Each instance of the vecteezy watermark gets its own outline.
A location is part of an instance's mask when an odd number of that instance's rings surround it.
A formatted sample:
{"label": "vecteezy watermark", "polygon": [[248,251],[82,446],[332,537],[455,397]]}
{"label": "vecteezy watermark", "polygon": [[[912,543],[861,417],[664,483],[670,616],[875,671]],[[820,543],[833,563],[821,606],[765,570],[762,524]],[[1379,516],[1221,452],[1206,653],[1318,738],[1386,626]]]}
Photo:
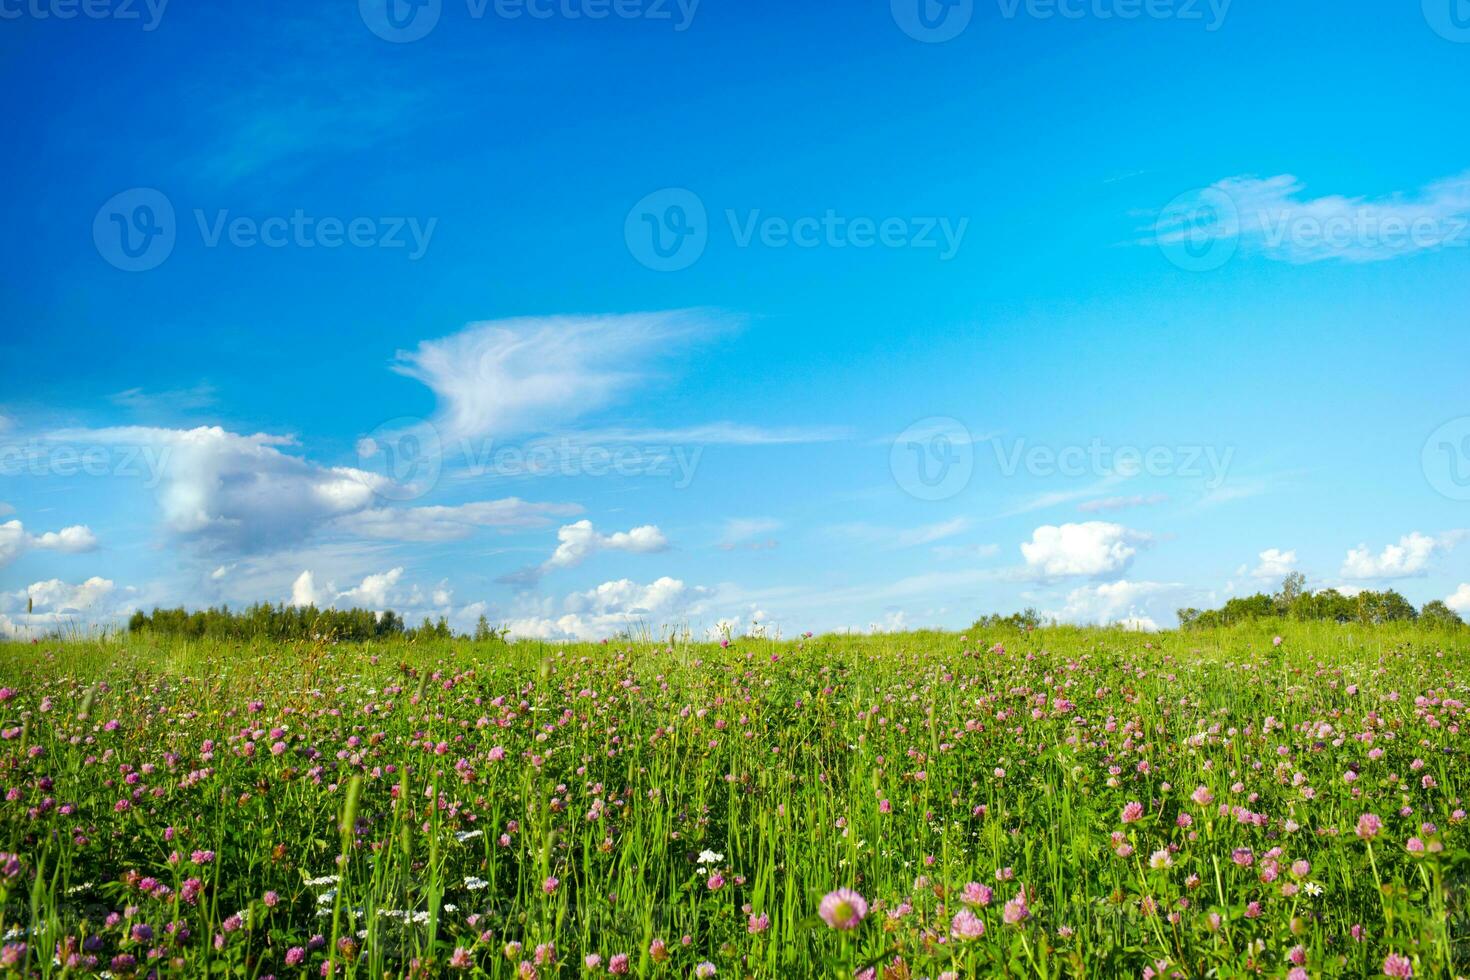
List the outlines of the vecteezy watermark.
{"label": "vecteezy watermark", "polygon": [[[405,250],[408,261],[416,261],[426,253],[439,219],[410,216],[316,216],[298,207],[287,214],[262,217],[234,214],[228,209],[192,209],[192,225],[204,247],[330,249],[343,247]],[[132,188],[113,196],[98,209],[93,221],[93,241],[100,255],[113,266],[128,272],[148,271],[162,264],[174,250],[180,229],[170,198],[154,188]]]}
{"label": "vecteezy watermark", "polygon": [[159,26],[169,0],[0,0],[0,20],[73,20],[79,17],[92,20],[138,21],[145,32],[151,32]]}
{"label": "vecteezy watermark", "polygon": [[677,271],[687,268],[699,259],[708,244],[709,230],[707,214],[702,200],[693,192],[683,188],[665,188],[646,195],[630,209],[625,219],[624,231],[625,243],[635,259],[648,268],[662,272]]}
{"label": "vecteezy watermark", "polygon": [[603,443],[566,437],[516,444],[464,437],[442,439],[435,425],[423,419],[403,417],[386,421],[356,441],[359,472],[378,495],[388,500],[403,501],[420,498],[436,487],[444,474],[458,480],[483,478],[606,477],[669,479],[674,489],[685,489],[692,483],[705,447],[627,442]]}
{"label": "vecteezy watermark", "polygon": [[951,40],[964,32],[970,23],[974,12],[974,0],[890,0],[891,13],[895,22],[903,32],[916,40],[927,43],[941,43]]}
{"label": "vecteezy watermark", "polygon": [[[1114,444],[1096,437],[1085,443],[1058,445],[1033,443],[1024,438],[1006,440],[994,435],[977,440],[990,444],[998,477],[1011,479],[1021,474],[1038,478],[1083,478],[1111,479],[1144,476],[1158,478],[1175,477],[1202,480],[1205,488],[1213,491],[1224,483],[1235,454],[1235,447],[1204,444]],[[912,496],[924,500],[949,499],[964,490],[973,477],[977,441],[962,423],[951,417],[929,417],[916,422],[894,438],[890,446],[890,469],[899,487]],[[1466,480],[1470,482],[1470,440],[1463,445],[1466,455]],[[1470,437],[1470,421],[1466,421],[1466,434]]]}
{"label": "vecteezy watermark", "polygon": [[[676,33],[689,30],[701,0],[464,0],[465,14],[469,20],[480,21],[489,16],[508,21],[566,21],[639,20],[669,24]],[[359,13],[365,25],[376,36],[393,43],[406,43],[420,40],[434,30],[444,13],[445,0],[359,0]]]}
{"label": "vecteezy watermark", "polygon": [[890,449],[890,470],[899,487],[915,498],[932,501],[947,499],[963,491],[973,475],[974,453],[972,435],[964,424],[951,417],[934,416],[918,420],[893,439]]}
{"label": "vecteezy watermark", "polygon": [[1430,433],[1421,450],[1421,464],[1424,475],[1432,488],[1446,498],[1459,501],[1470,501],[1470,416],[1462,416],[1447,421]]}
{"label": "vecteezy watermark", "polygon": [[[1006,21],[1024,18],[1036,20],[1170,20],[1201,23],[1208,32],[1218,31],[1223,25],[1233,0],[995,0],[999,16]],[[942,43],[953,39],[965,31],[973,20],[975,9],[974,0],[890,0],[890,12],[896,24],[908,36],[925,43]]]}
{"label": "vecteezy watermark", "polygon": [[1264,253],[1294,261],[1311,261],[1328,258],[1360,260],[1428,250],[1470,247],[1470,216],[1445,210],[1435,211],[1413,206],[1310,202],[1300,205],[1249,206],[1237,200],[1225,187],[1217,185],[1182,193],[1160,211],[1153,229],[1153,240],[1170,263],[1187,271],[1204,272],[1222,268],[1245,243]]}
{"label": "vecteezy watermark", "polygon": [[1218,31],[1223,25],[1233,0],[997,0],[1002,17],[1010,21],[1022,16],[1039,20],[1061,19],[1070,20],[1169,20],[1201,23],[1207,32]]}
{"label": "vecteezy watermark", "polygon": [[1232,196],[1218,188],[1210,187],[1180,194],[1166,205],[1157,218],[1154,231],[1155,241],[1171,263],[1187,271],[1211,271],[1223,267],[1234,255],[1239,246],[1240,217]]}
{"label": "vecteezy watermark", "polygon": [[[828,207],[820,213],[793,216],[768,214],[758,209],[724,209],[723,218],[735,248],[862,249],[874,248],[934,250],[939,261],[949,261],[958,253],[969,224],[969,217],[925,216],[848,216]],[[627,213],[624,224],[625,243],[631,255],[642,265],[656,271],[678,271],[689,267],[703,255],[711,234],[711,224],[703,200],[686,188],[664,188],[641,198]]]}
{"label": "vecteezy watermark", "polygon": [[1198,444],[1186,444],[1141,446],[1128,444],[1114,445],[1096,437],[1087,443],[1062,445],[1032,444],[1022,437],[1006,443],[996,436],[986,440],[991,443],[999,474],[1008,478],[1023,472],[1033,477],[1130,477],[1134,476],[1202,478],[1207,489],[1216,489],[1224,482],[1235,453],[1235,447]]}
{"label": "vecteezy watermark", "polygon": [[159,485],[171,455],[171,447],[146,444],[131,445],[107,444],[78,445],[64,442],[32,440],[24,442],[0,443],[0,477],[101,477],[105,476],[141,478],[146,488],[153,489]]}
{"label": "vecteezy watermark", "polygon": [[1470,43],[1470,0],[1422,0],[1422,8],[1425,19],[1431,28],[1442,37],[1455,43]]}
{"label": "vecteezy watermark", "polygon": [[152,188],[133,188],[116,194],[98,209],[93,222],[93,241],[100,255],[111,264],[124,271],[134,272],[147,271],[160,265],[172,252],[176,237],[175,211],[166,195]]}

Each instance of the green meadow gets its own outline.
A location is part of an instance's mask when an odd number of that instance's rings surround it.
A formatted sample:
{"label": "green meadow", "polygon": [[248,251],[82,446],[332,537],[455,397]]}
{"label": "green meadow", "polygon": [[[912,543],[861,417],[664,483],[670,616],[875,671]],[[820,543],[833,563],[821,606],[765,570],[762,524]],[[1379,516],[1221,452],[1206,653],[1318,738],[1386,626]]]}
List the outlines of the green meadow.
{"label": "green meadow", "polygon": [[1466,906],[1467,628],[1311,623],[1157,633],[1058,628],[734,640],[722,644],[625,640],[573,645],[416,637],[354,643],[193,641],[149,635],[0,644],[0,964],[16,976],[202,976],[783,977],[1451,976],[1470,968]]}

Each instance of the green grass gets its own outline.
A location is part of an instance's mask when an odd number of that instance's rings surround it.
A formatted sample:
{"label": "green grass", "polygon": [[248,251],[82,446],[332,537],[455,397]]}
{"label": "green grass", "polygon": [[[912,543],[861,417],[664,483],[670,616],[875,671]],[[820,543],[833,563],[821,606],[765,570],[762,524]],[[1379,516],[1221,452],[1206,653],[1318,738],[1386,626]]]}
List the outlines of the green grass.
{"label": "green grass", "polygon": [[[1153,635],[1064,628],[968,635],[935,633],[701,644],[210,645],[138,638],[0,645],[1,848],[15,857],[0,873],[1,962],[25,972],[248,976],[399,975],[581,976],[586,956],[628,956],[628,975],[686,977],[707,962],[723,977],[904,976],[1285,976],[1299,957],[1309,977],[1378,975],[1390,953],[1406,957],[1419,977],[1467,970],[1463,802],[1468,630],[1289,626],[1279,648],[1264,627]],[[855,929],[832,930],[816,914],[824,894],[851,887],[871,905]],[[981,938],[953,938],[952,920],[967,907],[986,927]],[[1355,832],[1365,812],[1383,819],[1371,841]],[[1141,819],[1122,821],[1128,803],[1142,803]]]}

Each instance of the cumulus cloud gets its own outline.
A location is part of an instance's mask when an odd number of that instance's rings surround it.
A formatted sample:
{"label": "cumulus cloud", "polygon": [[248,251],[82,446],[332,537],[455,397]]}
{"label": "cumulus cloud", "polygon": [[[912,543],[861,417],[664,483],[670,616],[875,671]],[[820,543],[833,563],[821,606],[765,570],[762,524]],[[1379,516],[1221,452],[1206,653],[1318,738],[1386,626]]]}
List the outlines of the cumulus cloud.
{"label": "cumulus cloud", "polygon": [[1452,609],[1463,614],[1470,614],[1470,583],[1461,583],[1456,591],[1443,601]]}
{"label": "cumulus cloud", "polygon": [[1177,584],[1146,581],[1119,580],[1075,588],[1068,593],[1064,607],[1047,613],[1048,617],[1064,622],[1104,625],[1122,625],[1126,628],[1157,629],[1152,609],[1146,608],[1150,602],[1179,591],[1184,587]]}
{"label": "cumulus cloud", "polygon": [[107,602],[121,592],[112,580],[95,576],[75,585],[58,579],[36,582],[24,589],[0,594],[0,636],[16,637],[42,635],[57,630],[86,626],[118,615],[127,610],[109,606]]}
{"label": "cumulus cloud", "polygon": [[1114,523],[1093,521],[1080,523],[1069,523],[1058,526],[1044,525],[1034,529],[1031,542],[1024,542],[1019,546],[1031,573],[1046,578],[1080,576],[1105,577],[1126,571],[1140,547],[1153,540],[1150,535]]}
{"label": "cumulus cloud", "polygon": [[1343,578],[1362,580],[1377,580],[1413,577],[1424,575],[1432,558],[1452,548],[1463,537],[1464,531],[1454,531],[1434,537],[1415,531],[1400,538],[1397,543],[1388,545],[1376,556],[1366,544],[1349,550],[1340,572]]}
{"label": "cumulus cloud", "polygon": [[95,534],[85,525],[76,525],[36,535],[28,533],[20,520],[15,519],[0,524],[0,567],[9,564],[30,549],[48,550],[72,554],[94,551],[98,544]]}
{"label": "cumulus cloud", "polygon": [[1189,243],[1202,248],[1217,240],[1235,239],[1241,249],[1297,264],[1334,260],[1354,263],[1383,260],[1430,250],[1470,245],[1470,172],[1436,181],[1413,193],[1401,193],[1377,198],[1338,195],[1308,196],[1305,183],[1291,174],[1270,177],[1238,176],[1222,180],[1177,202],[1161,216],[1143,243],[1169,245]]}
{"label": "cumulus cloud", "polygon": [[558,546],[543,566],[545,570],[576,567],[597,551],[620,551],[643,554],[665,551],[669,545],[664,533],[656,525],[645,525],[607,535],[598,533],[590,520],[582,520],[562,527],[558,531]]}
{"label": "cumulus cloud", "polygon": [[290,605],[300,607],[314,606],[323,607],[345,606],[383,610],[392,603],[392,591],[398,584],[404,573],[403,567],[396,567],[382,573],[369,574],[356,586],[340,591],[329,585],[320,589],[316,583],[314,574],[309,570],[303,571],[292,585]]}
{"label": "cumulus cloud", "polygon": [[[153,470],[148,486],[155,487],[166,527],[209,548],[240,554],[267,552],[299,543],[320,532],[396,541],[432,542],[462,539],[480,528],[515,530],[543,527],[582,511],[578,504],[529,502],[516,497],[446,506],[386,506],[383,497],[398,497],[406,487],[380,474],[351,467],[322,466],[286,451],[296,444],[291,437],[259,433],[245,436],[216,426],[179,429],[133,426],[56,432],[46,437],[51,442],[87,442],[135,449]],[[60,540],[36,546],[73,549],[83,547],[89,531],[73,528],[60,532]]]}
{"label": "cumulus cloud", "polygon": [[281,451],[295,443],[291,438],[266,434],[240,435],[212,425],[185,430],[133,426],[54,433],[48,438],[58,441],[87,441],[108,445],[151,448],[159,462],[159,501],[167,526],[181,535],[245,551],[260,550],[303,539],[326,522],[370,507],[377,491],[390,487],[386,477],[349,467],[323,467]]}
{"label": "cumulus cloud", "polygon": [[561,602],[561,610],[544,615],[513,618],[506,623],[513,636],[547,639],[598,639],[631,629],[644,628],[659,631],[674,625],[682,625],[705,609],[714,592],[708,588],[686,585],[683,581],[666,576],[645,585],[626,579],[605,582],[588,591],[571,593]]}
{"label": "cumulus cloud", "polygon": [[646,377],[646,363],[655,356],[667,356],[672,347],[709,332],[716,322],[707,313],[685,311],[615,315],[527,317],[476,323],[449,337],[420,343],[414,351],[400,351],[393,370],[424,383],[438,397],[439,409],[435,422],[444,438],[456,439],[538,432],[606,405],[627,394]]}
{"label": "cumulus cloud", "polygon": [[396,586],[405,571],[402,567],[396,567],[384,573],[370,575],[364,578],[360,584],[339,594],[338,600],[354,606],[360,605],[369,608],[383,608],[388,604],[390,591]]}
{"label": "cumulus cloud", "polygon": [[529,567],[503,577],[501,581],[516,584],[531,584],[550,571],[576,567],[598,552],[615,551],[637,554],[649,554],[667,551],[669,544],[663,532],[656,525],[644,525],[606,535],[598,532],[591,521],[585,519],[561,527],[558,531],[558,545],[549,558],[539,566]]}
{"label": "cumulus cloud", "polygon": [[1251,573],[1253,577],[1260,579],[1278,579],[1283,578],[1295,570],[1297,562],[1297,553],[1293,550],[1285,550],[1274,548],[1269,548],[1259,553],[1259,564]]}

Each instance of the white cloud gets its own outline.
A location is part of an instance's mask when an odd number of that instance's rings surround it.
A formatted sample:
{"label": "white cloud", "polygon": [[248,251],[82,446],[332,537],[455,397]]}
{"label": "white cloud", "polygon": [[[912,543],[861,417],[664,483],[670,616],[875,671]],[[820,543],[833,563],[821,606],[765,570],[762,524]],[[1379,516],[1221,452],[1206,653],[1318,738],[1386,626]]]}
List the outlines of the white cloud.
{"label": "white cloud", "polygon": [[558,546],[541,568],[545,570],[576,567],[597,551],[619,551],[642,554],[662,552],[668,549],[668,542],[662,531],[655,525],[645,525],[607,535],[598,533],[590,520],[582,520],[559,528]]}
{"label": "white cloud", "polygon": [[1242,249],[1298,264],[1334,259],[1349,262],[1377,261],[1445,247],[1470,245],[1470,177],[1469,173],[1433,182],[1417,192],[1380,197],[1306,196],[1304,182],[1289,174],[1265,178],[1238,176],[1221,180],[1181,203],[1177,210],[1162,215],[1144,244],[1168,245],[1187,243],[1203,246],[1214,240],[1236,238]]}
{"label": "white cloud", "polygon": [[314,577],[311,571],[304,569],[293,584],[290,605],[297,607],[315,606],[326,601],[325,593],[318,590],[315,585]]}
{"label": "white cloud", "polygon": [[26,591],[26,595],[34,604],[35,610],[62,613],[82,613],[90,610],[114,592],[115,586],[113,581],[95,576],[77,585],[72,585],[57,579],[34,583]]}
{"label": "white cloud", "polygon": [[1260,563],[1251,573],[1253,577],[1260,579],[1278,579],[1283,578],[1295,570],[1297,562],[1297,553],[1293,550],[1283,550],[1275,548],[1268,548],[1258,554]]}
{"label": "white cloud", "polygon": [[405,572],[401,566],[382,573],[369,574],[356,586],[340,591],[329,585],[320,589],[316,584],[315,577],[310,570],[303,571],[293,583],[290,604],[297,607],[315,606],[322,607],[334,607],[340,605],[352,608],[386,609],[393,602],[392,593]]}
{"label": "white cloud", "polygon": [[[67,631],[88,626],[129,612],[126,606],[109,606],[108,601],[120,592],[112,580],[94,576],[76,585],[55,579],[33,583],[25,589],[0,594],[0,636],[19,637],[41,635],[58,630]],[[128,594],[134,590],[120,590]]]}
{"label": "white cloud", "polygon": [[382,609],[388,605],[390,591],[397,585],[405,570],[401,567],[396,567],[386,572],[365,577],[360,584],[339,594],[336,600],[343,601],[352,606],[362,606],[367,608]]}
{"label": "white cloud", "polygon": [[1139,547],[1151,541],[1150,535],[1113,523],[1094,521],[1081,523],[1068,523],[1060,526],[1044,525],[1034,529],[1031,542],[1023,542],[1020,547],[1029,569],[1042,577],[1090,576],[1101,577],[1126,571]]}
{"label": "white cloud", "polygon": [[[183,430],[149,427],[115,428],[56,432],[46,437],[52,441],[112,444],[139,450],[140,467],[149,467],[166,525],[180,535],[239,554],[270,551],[298,543],[321,531],[386,540],[428,542],[462,539],[481,527],[514,530],[542,527],[582,511],[576,504],[530,502],[514,497],[448,506],[385,507],[379,494],[396,495],[403,487],[384,476],[352,467],[325,467],[282,451],[295,443],[290,437],[266,434],[240,435],[215,426]],[[65,543],[79,546],[80,537]]]}
{"label": "white cloud", "polygon": [[1361,580],[1406,578],[1425,574],[1430,560],[1437,554],[1451,549],[1463,536],[1463,532],[1455,531],[1433,537],[1415,531],[1400,538],[1399,543],[1387,545],[1376,557],[1365,544],[1348,551],[1340,572],[1344,578]]}
{"label": "white cloud", "polygon": [[658,633],[671,626],[682,625],[705,609],[713,591],[702,587],[690,587],[680,580],[665,576],[645,585],[626,579],[605,582],[595,588],[566,596],[561,605],[561,613],[513,618],[506,623],[513,636],[547,639],[592,639],[603,638],[624,630],[646,628]]}
{"label": "white cloud", "polygon": [[30,549],[49,550],[72,554],[83,553],[95,550],[98,543],[95,535],[86,525],[76,525],[63,528],[59,531],[45,532],[38,535],[29,534],[20,520],[14,519],[0,524],[0,566],[4,566]]}
{"label": "white cloud", "polygon": [[246,551],[263,550],[302,539],[328,521],[370,507],[377,491],[392,485],[385,477],[349,467],[322,467],[280,451],[294,442],[291,438],[266,434],[240,435],[215,426],[183,430],[135,426],[53,433],[49,438],[58,441],[84,441],[149,449],[158,468],[159,500],[167,526],[179,534]]}
{"label": "white cloud", "polygon": [[86,525],[77,525],[64,528],[58,532],[46,532],[31,539],[32,546],[39,549],[52,550],[73,554],[94,551],[98,544],[95,534]]}
{"label": "white cloud", "polygon": [[482,527],[513,531],[545,527],[557,519],[581,513],[582,508],[577,504],[529,502],[515,497],[449,506],[428,506],[405,508],[373,508],[350,514],[333,522],[333,527],[366,537],[398,541],[433,542],[463,539]]}
{"label": "white cloud", "polygon": [[1148,630],[1158,629],[1151,616],[1155,611],[1146,607],[1154,600],[1181,591],[1184,587],[1177,584],[1146,581],[1120,580],[1075,588],[1068,593],[1065,605],[1062,609],[1048,612],[1045,616],[1064,622],[1105,625],[1120,624],[1128,628],[1131,621],[1149,623]]}
{"label": "white cloud", "polygon": [[420,343],[415,351],[400,351],[394,369],[427,385],[440,400],[436,424],[445,440],[539,432],[608,404],[631,391],[645,376],[645,362],[653,356],[666,356],[674,345],[710,331],[715,322],[699,310],[617,315],[528,317],[472,324],[450,337]]}
{"label": "white cloud", "polygon": [[1461,583],[1456,591],[1444,600],[1449,607],[1457,612],[1470,614],[1470,583]]}
{"label": "white cloud", "polygon": [[598,532],[591,521],[585,519],[561,527],[558,531],[558,545],[549,558],[538,566],[526,567],[502,576],[499,582],[523,586],[531,586],[548,572],[576,567],[598,552],[611,551],[639,554],[659,553],[668,550],[669,544],[663,532],[656,525],[643,525],[624,531],[605,534]]}

